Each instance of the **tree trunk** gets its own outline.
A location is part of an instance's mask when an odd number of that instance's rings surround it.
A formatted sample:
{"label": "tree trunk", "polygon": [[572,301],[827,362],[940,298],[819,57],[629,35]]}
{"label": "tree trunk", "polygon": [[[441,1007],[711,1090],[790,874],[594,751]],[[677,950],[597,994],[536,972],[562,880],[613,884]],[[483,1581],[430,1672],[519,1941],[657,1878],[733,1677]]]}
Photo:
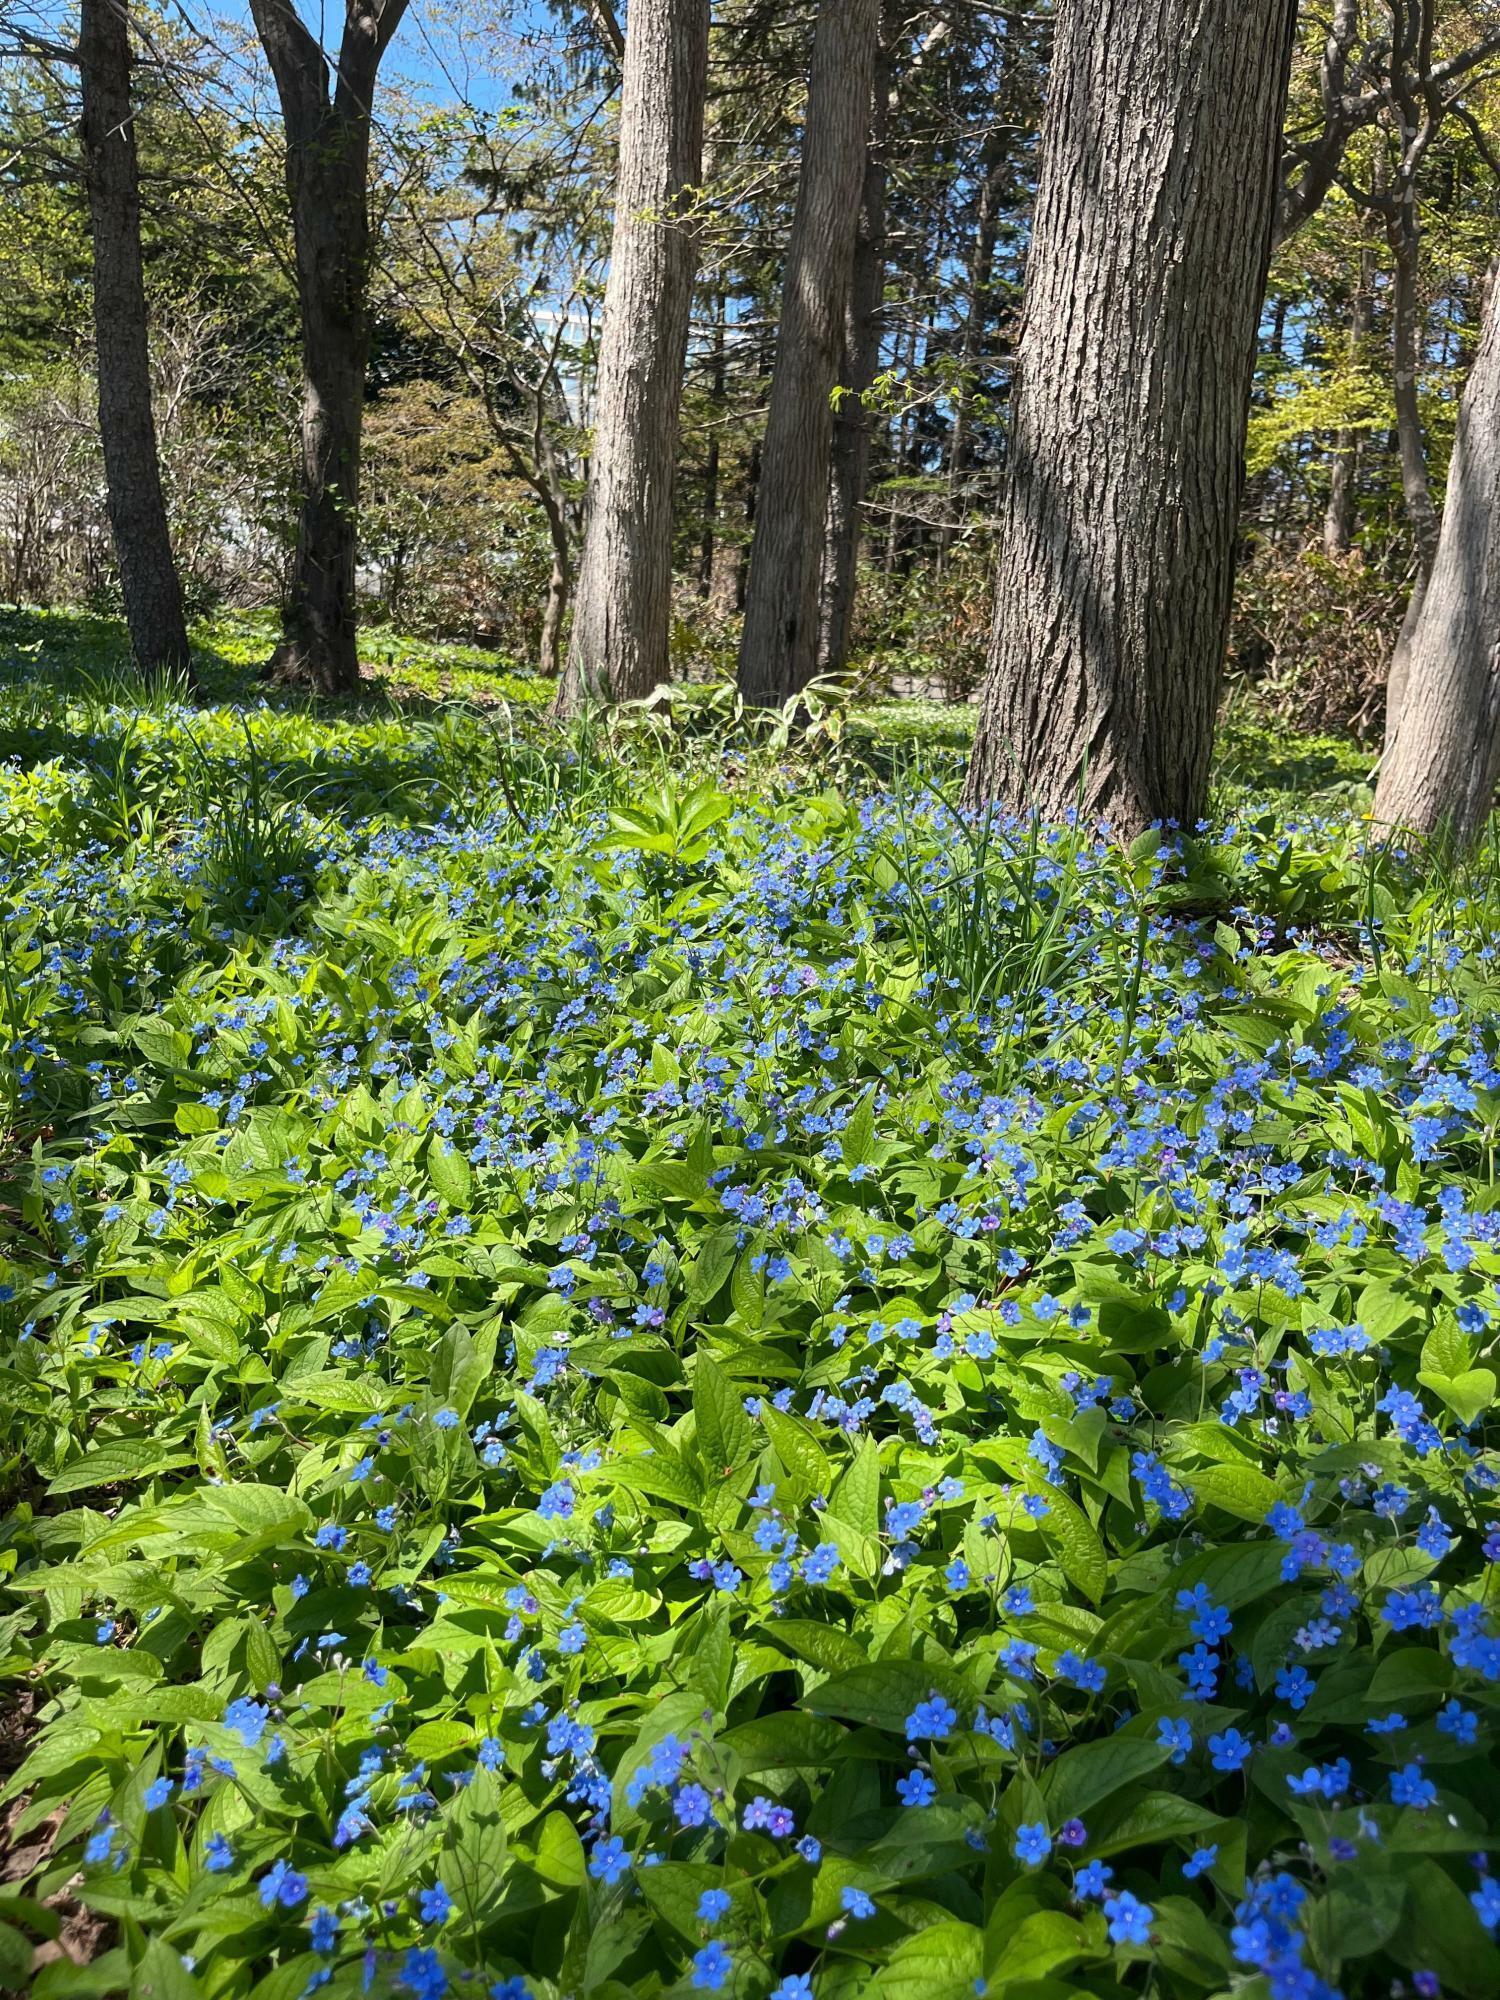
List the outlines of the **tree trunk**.
{"label": "tree trunk", "polygon": [[1295,0],[1066,0],[1059,11],[1018,371],[990,662],[965,797],[1059,819],[1075,806],[1130,836],[1163,819],[1192,826],[1206,801],[1220,675],[1229,619],[1248,403],[1276,192],[1278,147],[1296,12]]}
{"label": "tree trunk", "polygon": [[819,594],[833,427],[832,397],[842,360],[858,236],[881,0],[825,0],[817,11],[797,202],[788,248],[781,319],[768,416],[739,667],[740,692],[750,703],[779,705],[807,684],[816,670],[819,638]]}
{"label": "tree trunk", "polygon": [[369,338],[367,300],[370,231],[367,188],[372,104],[379,63],[403,15],[408,0],[348,0],[335,84],[322,48],[299,19],[291,0],[251,0],[251,11],[277,87],[285,131],[287,189],[292,220],[302,342],[301,499],[298,542],[283,620],[283,636],[270,665],[272,673],[333,696],[358,688],[356,580],[361,432]]}
{"label": "tree trunk", "polygon": [[1392,322],[1393,388],[1402,489],[1415,558],[1412,588],[1403,625],[1394,648],[1387,683],[1387,730],[1394,733],[1408,680],[1412,644],[1422,616],[1427,588],[1437,549],[1441,526],[1431,491],[1420,405],[1420,371],[1423,337],[1419,290],[1419,231],[1416,216],[1414,186],[1409,182],[1402,192],[1399,210],[1390,220],[1387,234],[1393,259]]}
{"label": "tree trunk", "polygon": [[893,43],[901,10],[887,6],[876,57],[871,121],[844,339],[843,380],[833,417],[830,474],[820,578],[817,671],[826,674],[840,674],[848,664],[861,536],[861,510],[866,496],[871,452],[870,416],[864,400],[879,372],[887,254],[886,226],[887,138],[890,126]]}
{"label": "tree trunk", "polygon": [[1391,715],[1375,801],[1375,820],[1427,835],[1442,833],[1461,846],[1472,845],[1486,824],[1500,773],[1500,277],[1492,272],[1481,344],[1463,395],[1437,551],[1409,651],[1406,697]]}
{"label": "tree trunk", "polygon": [[132,654],[143,673],[191,675],[190,650],[161,481],[152,400],[140,223],[139,173],[130,88],[131,58],[126,0],[82,0],[78,49],[82,98],[81,138],[91,224],[99,419],[109,515]]}
{"label": "tree trunk", "polygon": [[959,376],[947,476],[947,517],[938,534],[939,567],[944,570],[958,529],[963,506],[963,479],[968,466],[975,369],[991,313],[991,292],[1000,218],[1000,183],[1006,164],[1008,131],[998,123],[987,137],[981,160],[981,181],[973,242],[968,269],[967,308],[959,360]]}
{"label": "tree trunk", "polygon": [[710,387],[710,411],[703,480],[702,523],[700,534],[697,582],[699,598],[707,604],[712,600],[716,566],[717,522],[720,495],[721,455],[719,429],[724,417],[726,390],[726,301],[722,289],[716,296]]}
{"label": "tree trunk", "polygon": [[592,703],[640,699],[667,677],[671,610],[673,484],[696,248],[695,232],[681,214],[701,174],[710,0],[633,0],[627,16],[616,210],[600,352],[588,519],[567,668],[556,699],[559,713],[575,713]]}
{"label": "tree trunk", "polygon": [[[1348,554],[1352,547],[1356,525],[1361,432],[1347,428],[1339,433],[1330,467],[1330,493],[1323,526],[1323,549],[1326,556],[1337,559]],[[1361,249],[1359,283],[1352,302],[1348,340],[1348,357],[1351,367],[1358,367],[1372,329],[1374,298],[1374,260],[1368,242]]]}

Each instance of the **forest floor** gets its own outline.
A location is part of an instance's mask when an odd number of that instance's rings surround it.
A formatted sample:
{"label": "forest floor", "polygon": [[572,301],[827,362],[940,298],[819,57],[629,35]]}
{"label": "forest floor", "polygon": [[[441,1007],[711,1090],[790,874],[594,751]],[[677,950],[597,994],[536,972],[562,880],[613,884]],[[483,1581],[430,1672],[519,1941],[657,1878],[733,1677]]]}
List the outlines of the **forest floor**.
{"label": "forest floor", "polygon": [[711,689],[613,731],[550,732],[538,683],[457,651],[372,641],[372,699],[338,714],[262,695],[252,623],[207,632],[203,705],[129,694],[109,627],[16,614],[0,622],[0,1661],[9,1713],[0,1983],[48,1996],[573,1995],[919,2000],[1363,1995],[1500,1992],[1495,1731],[1500,1702],[1496,1316],[1500,1306],[1500,852],[1438,870],[1371,841],[1361,756],[1230,721],[1208,835],[1121,850],[1088,833],[965,820],[950,803],[963,737],[949,711],[828,712],[788,744],[743,729]]}

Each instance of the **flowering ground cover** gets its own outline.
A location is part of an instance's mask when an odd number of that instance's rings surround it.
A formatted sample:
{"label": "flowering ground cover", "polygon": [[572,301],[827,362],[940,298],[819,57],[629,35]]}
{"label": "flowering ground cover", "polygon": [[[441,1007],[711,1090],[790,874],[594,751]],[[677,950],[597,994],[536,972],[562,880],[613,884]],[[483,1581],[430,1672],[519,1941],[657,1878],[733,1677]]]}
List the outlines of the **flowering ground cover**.
{"label": "flowering ground cover", "polygon": [[[0,1222],[0,1662],[25,1738],[3,1794],[8,1841],[30,1857],[0,1896],[0,1983],[54,1996],[733,1995],[760,2000],[1379,1995],[1500,1993],[1495,1735],[1500,1679],[1495,1433],[1500,1049],[1496,871],[1429,879],[1369,847],[1356,811],[1255,806],[1188,844],[966,825],[928,786],[735,760],[732,771],[512,754],[488,725],[39,702],[23,685],[0,698],[5,1184]],[[103,1925],[90,1963],[32,1961],[78,1904]]]}

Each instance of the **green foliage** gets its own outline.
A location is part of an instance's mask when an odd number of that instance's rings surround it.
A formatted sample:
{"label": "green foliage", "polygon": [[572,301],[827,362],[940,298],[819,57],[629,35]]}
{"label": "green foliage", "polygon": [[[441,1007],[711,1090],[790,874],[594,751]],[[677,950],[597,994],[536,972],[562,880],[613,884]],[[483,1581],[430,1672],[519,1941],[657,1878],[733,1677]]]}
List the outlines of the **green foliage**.
{"label": "green foliage", "polygon": [[[0,1672],[34,1709],[4,1800],[23,1867],[0,1900],[0,1981],[48,1995],[139,1993],[300,2000],[303,1993],[622,1995],[968,1996],[1379,1995],[1417,1971],[1474,2000],[1497,1990],[1496,1899],[1472,1863],[1493,1844],[1495,1454],[1500,866],[1427,876],[1370,843],[1354,797],[1291,813],[1251,778],[1358,780],[1343,752],[1237,731],[1224,820],[1182,847],[974,825],[923,780],[810,783],[807,740],[700,739],[677,776],[650,725],[552,740],[514,709],[188,707],[71,676],[55,694],[20,673],[0,694],[0,1007],[7,1041],[0,1291]],[[111,1927],[94,1964],[30,1966],[67,1892]],[[257,657],[255,627],[215,641]]]}

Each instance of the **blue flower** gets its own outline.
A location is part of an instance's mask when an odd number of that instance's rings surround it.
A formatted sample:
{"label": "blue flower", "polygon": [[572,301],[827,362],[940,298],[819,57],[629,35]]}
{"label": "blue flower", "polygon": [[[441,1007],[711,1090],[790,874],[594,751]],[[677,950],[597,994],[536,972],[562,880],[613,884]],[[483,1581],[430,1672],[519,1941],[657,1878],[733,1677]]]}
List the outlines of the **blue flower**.
{"label": "blue flower", "polygon": [[1179,1766],[1185,1761],[1192,1747],[1191,1727],[1186,1718],[1163,1717],[1157,1721],[1158,1742],[1171,1751],[1169,1762]]}
{"label": "blue flower", "polygon": [[262,1906],[269,1909],[278,1905],[285,1908],[294,1908],[306,1899],[308,1892],[307,1878],[289,1867],[285,1860],[278,1859],[258,1884],[258,1893]]}
{"label": "blue flower", "polygon": [[1219,1847],[1215,1844],[1197,1849],[1183,1864],[1183,1874],[1189,1879],[1194,1879],[1212,1869],[1218,1858]]}
{"label": "blue flower", "polygon": [[602,1881],[607,1885],[613,1885],[630,1869],[630,1860],[622,1839],[618,1836],[610,1836],[595,1846],[589,1862],[589,1873],[594,1879]]}
{"label": "blue flower", "polygon": [[697,1916],[700,1921],[709,1924],[717,1923],[730,1910],[732,1898],[727,1891],[716,1887],[702,1891],[697,1906]]}
{"label": "blue flower", "polygon": [[949,1736],[958,1723],[957,1712],[941,1695],[934,1693],[930,1698],[919,1703],[906,1720],[906,1734],[909,1741],[921,1739],[942,1740]]}
{"label": "blue flower", "polygon": [[786,1976],[769,1996],[769,2000],[813,2000],[813,1986],[810,1976],[803,1974],[795,1974]]}
{"label": "blue flower", "polygon": [[733,1968],[732,1958],[719,1941],[713,1940],[694,1955],[691,1983],[694,1989],[716,1991],[724,1986]]}
{"label": "blue flower", "polygon": [[1051,1852],[1052,1840],[1044,1823],[1022,1823],[1018,1827],[1013,1849],[1014,1855],[1028,1867],[1039,1866]]}
{"label": "blue flower", "polygon": [[173,1789],[170,1781],[164,1778],[156,1778],[147,1788],[144,1795],[144,1806],[147,1811],[154,1811],[164,1806],[170,1801]]}
{"label": "blue flower", "polygon": [[1076,1872],[1074,1879],[1074,1894],[1079,1899],[1102,1899],[1106,1893],[1107,1884],[1113,1879],[1114,1870],[1096,1859]]}
{"label": "blue flower", "polygon": [[1236,1729],[1231,1728],[1207,1738],[1212,1767],[1218,1771],[1230,1772],[1240,1770],[1251,1755],[1254,1747],[1253,1742]]}
{"label": "blue flower", "polygon": [[454,1907],[451,1896],[440,1879],[432,1887],[421,1890],[419,1899],[421,1919],[426,1923],[441,1925],[446,1922]]}
{"label": "blue flower", "polygon": [[856,1920],[863,1920],[874,1916],[876,1907],[872,1899],[866,1891],[857,1887],[845,1885],[841,1891],[841,1906],[847,1916]]}
{"label": "blue flower", "polygon": [[266,1706],[247,1697],[240,1697],[230,1703],[224,1714],[223,1725],[238,1734],[247,1749],[254,1749],[259,1743],[269,1720],[269,1711]]}
{"label": "blue flower", "polygon": [[920,1770],[914,1770],[897,1780],[896,1791],[903,1805],[910,1807],[924,1807],[930,1804],[937,1794],[937,1787],[930,1774]]}
{"label": "blue flower", "polygon": [[1391,1775],[1390,1786],[1393,1803],[1424,1811],[1435,1804],[1438,1796],[1435,1784],[1424,1776],[1418,1763],[1412,1762]]}
{"label": "blue flower", "polygon": [[1121,1891],[1105,1899],[1104,1908],[1110,1939],[1117,1944],[1146,1945],[1150,1940],[1150,1927],[1154,1914],[1150,1906],[1139,1902],[1130,1891]]}

